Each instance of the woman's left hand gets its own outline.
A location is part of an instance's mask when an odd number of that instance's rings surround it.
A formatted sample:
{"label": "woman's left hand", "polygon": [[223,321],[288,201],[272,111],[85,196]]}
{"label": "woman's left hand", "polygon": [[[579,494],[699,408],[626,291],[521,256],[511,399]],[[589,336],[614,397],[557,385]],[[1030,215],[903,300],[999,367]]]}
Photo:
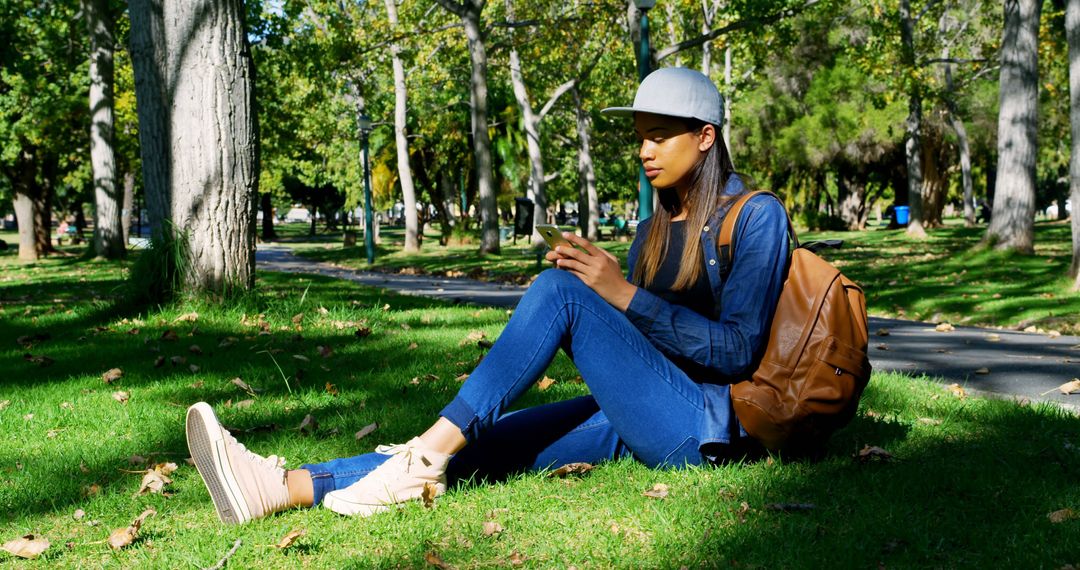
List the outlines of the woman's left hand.
{"label": "woman's left hand", "polygon": [[555,263],[557,267],[571,272],[613,306],[621,311],[626,311],[638,287],[630,284],[623,275],[619,262],[615,256],[593,244],[584,238],[566,231],[562,235],[568,240],[584,249],[585,251],[563,245],[555,248]]}

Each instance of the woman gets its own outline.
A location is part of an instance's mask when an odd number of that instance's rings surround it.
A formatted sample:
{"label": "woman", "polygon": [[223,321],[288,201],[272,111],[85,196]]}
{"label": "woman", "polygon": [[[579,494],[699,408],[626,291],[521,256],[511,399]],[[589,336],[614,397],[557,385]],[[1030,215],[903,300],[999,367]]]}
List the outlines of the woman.
{"label": "woman", "polygon": [[[735,260],[726,275],[720,275],[715,235],[730,204],[747,190],[735,172],[719,129],[723,119],[723,99],[708,77],[683,67],[656,70],[640,84],[633,107],[604,109],[605,114],[632,115],[641,144],[639,156],[664,208],[640,225],[628,255],[629,279],[625,278],[615,257],[572,233],[563,235],[584,250],[562,246],[546,254],[555,267],[542,273],[525,294],[498,340],[428,431],[402,445],[380,446],[375,452],[285,471],[276,457],[263,458],[247,450],[220,426],[208,403],[191,406],[186,420],[189,448],[223,522],[242,522],[291,507],[322,504],[339,514],[367,516],[428,493],[442,494],[448,481],[476,474],[497,477],[513,471],[549,468],[572,462],[597,462],[627,455],[654,467],[696,465],[744,453],[748,440],[732,411],[728,383],[745,377],[762,351],[782,283],[788,250],[786,213],[776,200],[763,194],[748,201],[737,227]],[[573,360],[592,395],[506,414],[502,412],[540,377],[561,347]]]}

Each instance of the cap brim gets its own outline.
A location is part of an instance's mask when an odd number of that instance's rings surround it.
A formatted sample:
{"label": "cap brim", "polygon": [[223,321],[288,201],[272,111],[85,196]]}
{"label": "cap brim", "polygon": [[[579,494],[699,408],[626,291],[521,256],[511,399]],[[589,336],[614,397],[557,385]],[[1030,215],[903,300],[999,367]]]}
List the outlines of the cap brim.
{"label": "cap brim", "polygon": [[610,108],[605,108],[600,111],[603,115],[620,116],[631,116],[637,111],[632,107],[608,107]]}
{"label": "cap brim", "polygon": [[601,114],[612,116],[632,116],[636,113],[647,113],[657,115],[666,116],[684,119],[690,119],[695,118],[691,115],[683,114],[674,114],[667,110],[645,108],[625,107],[609,107],[601,110]]}

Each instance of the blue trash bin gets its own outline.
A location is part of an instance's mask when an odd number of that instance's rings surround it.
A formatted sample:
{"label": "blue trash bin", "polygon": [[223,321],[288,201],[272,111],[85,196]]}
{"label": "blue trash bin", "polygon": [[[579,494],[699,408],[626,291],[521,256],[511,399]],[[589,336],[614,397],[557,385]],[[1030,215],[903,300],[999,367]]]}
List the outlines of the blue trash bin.
{"label": "blue trash bin", "polygon": [[910,211],[909,206],[895,206],[894,210],[895,212],[896,220],[898,225],[906,225],[909,223],[909,219]]}

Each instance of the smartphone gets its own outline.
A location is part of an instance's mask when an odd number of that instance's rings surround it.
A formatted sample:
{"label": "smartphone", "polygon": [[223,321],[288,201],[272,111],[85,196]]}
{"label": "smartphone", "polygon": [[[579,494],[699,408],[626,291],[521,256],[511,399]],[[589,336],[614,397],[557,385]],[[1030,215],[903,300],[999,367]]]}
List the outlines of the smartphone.
{"label": "smartphone", "polygon": [[557,226],[545,224],[538,224],[534,227],[552,250],[561,245],[569,247],[575,247],[570,241],[563,237],[561,232]]}

